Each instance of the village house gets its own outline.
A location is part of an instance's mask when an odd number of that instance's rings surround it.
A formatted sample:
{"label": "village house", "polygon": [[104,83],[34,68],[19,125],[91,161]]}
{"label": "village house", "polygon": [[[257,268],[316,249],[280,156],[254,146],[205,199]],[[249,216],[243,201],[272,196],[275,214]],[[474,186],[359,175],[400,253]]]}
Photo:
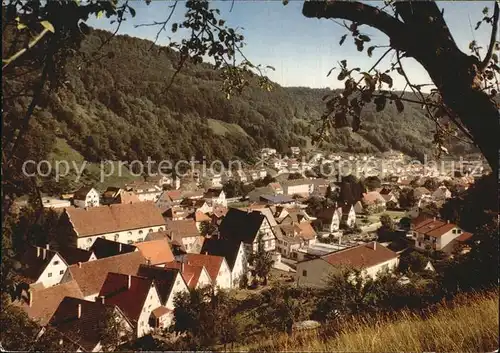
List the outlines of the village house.
{"label": "village house", "polygon": [[288,206],[294,205],[297,203],[295,199],[289,196],[285,195],[277,194],[279,195],[265,195],[265,194],[260,196],[259,201],[263,202],[268,205],[290,205]]}
{"label": "village house", "polygon": [[246,175],[243,170],[239,169],[235,171],[235,180],[236,180],[242,183],[248,183],[248,179]]}
{"label": "village house", "polygon": [[16,271],[14,276],[15,282],[19,285],[50,287],[60,283],[68,267],[68,265],[58,252],[51,250],[47,243],[46,247],[41,247],[30,245],[28,245],[26,250],[19,260],[22,265],[20,269]]}
{"label": "village house", "polygon": [[283,195],[283,188],[282,188],[280,183],[276,182],[272,182],[267,185],[267,186],[272,189],[274,195]]}
{"label": "village house", "polygon": [[300,223],[298,222],[291,223],[280,224],[280,227],[282,235],[277,241],[277,249],[282,255],[288,258],[296,259],[297,255],[296,250],[302,247],[308,247],[316,242],[316,233],[309,222],[304,222]]}
{"label": "village house", "polygon": [[96,189],[89,186],[84,186],[75,192],[73,196],[73,202],[74,206],[82,208],[89,207],[96,207],[100,205],[100,198],[99,194]]}
{"label": "village house", "polygon": [[314,184],[308,179],[295,179],[293,180],[287,180],[282,183],[283,193],[288,196],[299,195],[307,197],[314,192]]}
{"label": "village house", "polygon": [[381,212],[385,211],[387,206],[385,200],[382,196],[378,191],[370,191],[368,192],[363,194],[362,202],[363,202],[365,210],[366,212],[366,209],[372,210],[374,213]]}
{"label": "village house", "polygon": [[136,276],[110,272],[106,278],[99,293],[99,299],[109,304],[118,306],[125,315],[134,328],[134,336],[139,338],[147,334],[153,330],[155,321],[152,317],[152,312],[162,306],[154,281],[150,279]]}
{"label": "village house", "polygon": [[420,199],[431,196],[431,192],[426,188],[421,186],[422,187],[416,187],[414,190],[414,195],[416,199]]}
{"label": "village house", "polygon": [[138,276],[148,278],[154,280],[157,285],[157,289],[162,306],[164,306],[168,309],[173,311],[174,307],[174,302],[175,296],[181,293],[188,293],[188,286],[183,278],[179,269],[164,266],[162,267],[150,265],[141,265],[138,271]]}
{"label": "village house", "polygon": [[399,260],[399,255],[391,250],[376,242],[371,242],[333,252],[323,256],[298,262],[296,275],[297,285],[305,287],[323,287],[327,285],[329,276],[337,271],[341,268],[347,266],[363,270],[363,275],[375,278],[380,271],[387,270],[392,271],[398,266]]}
{"label": "village house", "polygon": [[[99,259],[128,253],[138,251],[138,249],[134,245],[117,242],[112,240],[108,240],[103,238],[97,238],[89,250],[93,252],[98,260]],[[79,262],[84,262],[83,260]]]}
{"label": "village house", "polygon": [[174,205],[166,210],[166,211],[162,212],[162,214],[165,219],[177,221],[175,220],[183,220],[187,218],[190,214],[189,210],[186,209],[179,205]]}
{"label": "village house", "polygon": [[227,239],[217,239],[214,238],[205,240],[202,248],[201,253],[225,258],[231,272],[231,287],[235,288],[238,286],[243,275],[247,273],[248,269],[248,261],[245,250],[244,245],[240,240],[240,242]]}
{"label": "village house", "polygon": [[141,264],[147,264],[146,260],[139,251],[114,256],[69,266],[62,280],[63,283],[74,280],[78,284],[84,299],[94,301],[102,287],[108,273],[111,272],[134,275],[136,274]]}
{"label": "village house", "polygon": [[390,188],[382,188],[379,192],[383,199],[385,200],[387,209],[395,209],[399,207],[399,202],[395,194],[394,194]]}
{"label": "village house", "polygon": [[239,241],[244,243],[247,255],[258,250],[259,235],[261,233],[263,245],[265,251],[274,251],[276,248],[276,237],[275,233],[266,217],[260,211],[247,211],[247,212],[234,208],[230,208],[223,220],[219,228],[221,238],[228,239],[235,241]]}
{"label": "village house", "polygon": [[137,242],[143,241],[147,233],[165,229],[165,221],[160,212],[151,201],[129,204],[117,204],[106,206],[87,208],[74,208],[66,209],[61,218],[61,222],[66,224],[70,230],[68,241],[80,248],[89,249],[97,238],[103,238],[129,244]]}
{"label": "village house", "polygon": [[182,257],[181,261],[189,265],[200,266],[205,267],[207,271],[214,286],[221,289],[230,289],[232,285],[231,271],[224,257],[204,254],[192,254],[188,253]]}
{"label": "village house", "polygon": [[46,288],[40,287],[24,288],[18,287],[12,299],[13,299],[12,304],[18,307],[24,311],[30,319],[42,326],[47,325],[50,319],[63,299],[67,297],[83,298],[83,295],[76,281],[69,281],[57,285]]}
{"label": "village house", "polygon": [[206,268],[202,265],[191,264],[186,261],[182,261],[182,257],[181,260],[172,261],[161,265],[166,269],[176,270],[180,273],[184,281],[189,289],[199,289],[214,285],[213,282]]}
{"label": "village house", "polygon": [[174,243],[175,242],[182,246],[186,252],[195,253],[199,253],[201,250],[203,244],[204,238],[200,233],[196,225],[196,222],[192,219],[187,219],[185,220],[167,220],[166,225],[166,231],[169,236],[170,240]]}
{"label": "village house", "polygon": [[132,191],[127,191],[123,189],[114,187],[108,187],[106,191],[102,194],[102,205],[118,204],[122,204],[137,203],[141,201],[137,195]]}
{"label": "village house", "polygon": [[341,207],[333,207],[325,209],[318,215],[317,219],[321,221],[323,231],[331,233],[335,233],[339,231],[342,225],[348,228],[353,228],[355,225],[356,217],[356,213],[353,206],[345,205]]}
{"label": "village house", "polygon": [[134,192],[136,194],[140,201],[149,201],[156,202],[160,196],[162,192],[162,188],[154,183],[142,182],[138,182],[136,181],[132,183],[125,185],[125,190]]}
{"label": "village house", "polygon": [[211,188],[205,193],[204,198],[206,201],[214,207],[215,205],[219,205],[225,207],[227,207],[227,203],[226,196],[223,190],[219,189]]}
{"label": "village house", "polygon": [[441,251],[450,255],[455,249],[455,244],[454,240],[466,233],[466,235],[462,237],[468,239],[472,234],[464,232],[458,225],[452,223],[434,218],[430,218],[418,217],[412,221],[410,234],[415,243],[414,242],[414,247],[419,250],[428,250]]}
{"label": "village house", "polygon": [[202,229],[202,223],[206,223],[209,224],[212,220],[208,215],[200,211],[196,211],[196,212],[191,214],[188,218],[194,220],[197,228],[200,233],[201,233]]}
{"label": "village house", "polygon": [[132,325],[121,310],[117,306],[99,302],[88,301],[80,298],[65,297],[60,304],[50,320],[49,325],[83,348],[84,352],[99,352],[103,350],[101,340],[102,334],[101,329],[104,322],[112,317],[119,325],[119,334],[122,339],[122,343],[125,343],[130,337],[133,331]]}

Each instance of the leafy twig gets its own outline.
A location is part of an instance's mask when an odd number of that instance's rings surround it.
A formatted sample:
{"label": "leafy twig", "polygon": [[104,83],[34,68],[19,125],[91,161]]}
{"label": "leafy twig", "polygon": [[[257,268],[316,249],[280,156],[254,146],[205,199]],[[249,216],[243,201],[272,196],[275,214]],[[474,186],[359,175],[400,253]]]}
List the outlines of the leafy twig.
{"label": "leafy twig", "polygon": [[492,29],[488,51],[484,59],[480,64],[478,69],[480,70],[478,71],[484,71],[488,65],[490,60],[491,60],[495,45],[496,41],[496,38],[498,30],[498,24],[500,13],[500,7],[497,1],[495,1],[494,10]]}

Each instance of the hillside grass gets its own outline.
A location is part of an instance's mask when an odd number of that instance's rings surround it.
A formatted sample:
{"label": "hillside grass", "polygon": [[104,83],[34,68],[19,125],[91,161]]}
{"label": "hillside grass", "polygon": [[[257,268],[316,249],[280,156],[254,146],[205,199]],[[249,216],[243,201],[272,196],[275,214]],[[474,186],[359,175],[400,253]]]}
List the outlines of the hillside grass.
{"label": "hillside grass", "polygon": [[236,124],[232,123],[228,123],[220,120],[212,119],[207,119],[207,123],[214,134],[225,136],[223,135],[229,134],[242,135],[246,137],[250,137],[249,136],[242,127]]}
{"label": "hillside grass", "polygon": [[265,346],[251,347],[259,351],[275,351],[358,352],[492,352],[498,348],[499,315],[499,298],[498,291],[480,295],[464,295],[457,298],[452,303],[440,304],[434,311],[427,314],[425,319],[413,313],[403,312],[395,319],[381,316],[377,318],[352,320],[344,323],[336,337],[321,338],[321,334],[317,332],[299,333],[290,336],[284,335],[272,338]]}

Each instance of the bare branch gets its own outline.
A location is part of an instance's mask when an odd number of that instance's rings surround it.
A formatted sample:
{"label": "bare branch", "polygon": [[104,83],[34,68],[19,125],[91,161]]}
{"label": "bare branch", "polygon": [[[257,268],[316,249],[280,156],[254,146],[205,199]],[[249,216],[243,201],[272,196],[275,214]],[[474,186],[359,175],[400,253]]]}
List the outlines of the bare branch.
{"label": "bare branch", "polygon": [[171,10],[166,20],[161,22],[156,21],[152,23],[142,24],[136,25],[134,26],[135,28],[147,26],[157,26],[161,25],[160,29],[157,33],[154,40],[152,46],[151,44],[150,50],[151,50],[153,46],[157,43],[159,36],[166,28],[166,26],[169,22],[173,15],[175,11],[178,1],[174,1],[176,2],[174,4],[170,6]]}
{"label": "bare branch", "polygon": [[484,71],[488,65],[492,57],[496,41],[497,34],[498,30],[498,24],[500,13],[500,7],[497,1],[495,1],[494,10],[492,29],[492,31],[490,41],[488,51],[484,59],[479,66],[479,71]]}

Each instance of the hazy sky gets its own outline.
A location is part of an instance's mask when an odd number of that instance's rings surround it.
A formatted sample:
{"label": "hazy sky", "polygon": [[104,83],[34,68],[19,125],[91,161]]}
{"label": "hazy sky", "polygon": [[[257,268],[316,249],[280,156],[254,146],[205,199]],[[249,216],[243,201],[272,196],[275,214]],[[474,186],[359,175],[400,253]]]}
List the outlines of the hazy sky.
{"label": "hazy sky", "polygon": [[[281,0],[267,1],[236,1],[230,13],[231,1],[213,1],[211,6],[220,9],[222,17],[229,26],[245,28],[240,32],[245,36],[246,46],[243,53],[254,63],[274,66],[276,71],[268,71],[268,76],[274,81],[284,86],[337,87],[342,84],[336,79],[336,74],[326,77],[327,72],[342,59],[347,59],[349,68],[358,67],[368,70],[383,52],[384,48],[376,49],[372,58],[367,57],[366,50],[362,53],[358,53],[350,34],[342,47],[338,44],[341,36],[348,32],[343,28],[329,19],[307,19],[301,13],[303,1],[290,1],[287,6],[283,6]],[[439,1],[438,6],[444,9],[444,16],[459,47],[469,54],[468,44],[473,38],[486,47],[489,40],[491,26],[483,24],[478,31],[474,31],[475,24],[482,18],[482,9],[486,6],[493,10],[493,1]],[[137,13],[136,18],[129,18],[122,25],[118,33],[153,40],[158,30],[157,26],[135,28],[135,25],[165,20],[170,11],[171,1],[154,1],[148,6],[142,0],[130,1]],[[430,79],[420,65],[411,59],[405,59],[404,64],[407,72],[415,84],[430,83]],[[384,34],[366,26],[361,26],[361,32],[370,35],[372,39],[371,44],[388,45],[388,39]],[[111,30],[115,28],[116,24],[110,25],[109,20],[104,17],[98,20],[93,17],[89,22],[90,26]],[[179,0],[172,22],[181,21],[185,12],[185,4]],[[158,44],[168,45],[171,31],[160,34]],[[403,89],[404,79],[395,72],[393,76],[396,88]],[[384,69],[388,67],[388,60],[383,62],[380,68]],[[178,39],[182,32],[180,30],[174,39]],[[371,2],[373,6],[378,2]]]}

